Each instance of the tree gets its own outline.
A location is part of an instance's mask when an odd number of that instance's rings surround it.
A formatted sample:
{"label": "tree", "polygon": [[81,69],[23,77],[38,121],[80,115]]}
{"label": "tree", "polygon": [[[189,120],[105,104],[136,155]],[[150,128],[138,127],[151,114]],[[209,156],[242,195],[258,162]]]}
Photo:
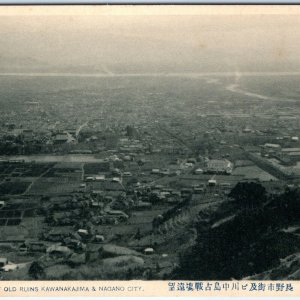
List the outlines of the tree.
{"label": "tree", "polygon": [[44,270],[40,263],[36,261],[34,261],[31,265],[28,271],[29,276],[34,279],[36,280],[40,278],[44,275]]}
{"label": "tree", "polygon": [[149,198],[149,200],[147,200],[153,204],[156,204],[160,202],[160,200],[159,196],[155,193],[150,193]]}
{"label": "tree", "polygon": [[137,131],[133,126],[127,125],[126,128],[126,135],[131,138],[136,137],[137,135]]}
{"label": "tree", "polygon": [[231,197],[236,200],[236,202],[240,204],[242,206],[249,208],[255,208],[261,206],[267,199],[267,194],[265,189],[261,184],[253,182],[239,182],[231,191],[229,195]]}
{"label": "tree", "polygon": [[49,225],[53,225],[57,222],[56,221],[54,217],[54,215],[52,211],[50,211],[46,216],[45,218],[45,222]]}
{"label": "tree", "polygon": [[133,276],[133,270],[130,268],[129,268],[126,273],[125,275],[125,279],[128,280],[132,280]]}
{"label": "tree", "polygon": [[140,240],[142,237],[140,230],[140,228],[138,228],[136,234],[135,235],[135,239]]}

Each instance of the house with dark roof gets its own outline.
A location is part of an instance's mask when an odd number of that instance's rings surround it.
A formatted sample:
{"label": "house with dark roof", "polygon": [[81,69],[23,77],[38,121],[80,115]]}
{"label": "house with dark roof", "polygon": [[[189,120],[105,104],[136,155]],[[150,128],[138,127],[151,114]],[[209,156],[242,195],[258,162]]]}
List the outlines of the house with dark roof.
{"label": "house with dark roof", "polygon": [[59,242],[63,241],[66,237],[71,236],[69,235],[73,232],[73,228],[70,226],[65,226],[63,227],[56,227],[51,230],[46,236],[47,240],[49,240],[55,242]]}

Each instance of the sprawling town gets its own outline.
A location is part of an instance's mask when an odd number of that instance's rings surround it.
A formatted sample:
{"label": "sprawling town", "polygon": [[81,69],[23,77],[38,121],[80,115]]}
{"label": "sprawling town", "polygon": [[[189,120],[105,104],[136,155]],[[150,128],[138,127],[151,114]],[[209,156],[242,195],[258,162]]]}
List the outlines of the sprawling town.
{"label": "sprawling town", "polygon": [[[289,97],[289,88],[276,98],[259,90],[260,86],[266,87],[271,82],[297,81],[298,77],[278,76],[261,77],[259,87],[254,76],[248,76],[239,86],[232,84],[235,74],[226,76],[183,77],[107,78],[71,78],[1,77],[0,174],[0,275],[2,279],[159,279],[184,278],[184,257],[209,230],[218,230],[240,213],[241,208],[235,209],[234,189],[241,184],[253,184],[263,189],[270,201],[288,190],[293,191],[299,187],[300,179],[300,106],[296,98]],[[299,226],[292,225],[280,231],[299,240]],[[240,278],[260,273],[251,269],[240,273]],[[286,256],[300,250],[296,243]],[[278,266],[275,260],[265,270]]]}

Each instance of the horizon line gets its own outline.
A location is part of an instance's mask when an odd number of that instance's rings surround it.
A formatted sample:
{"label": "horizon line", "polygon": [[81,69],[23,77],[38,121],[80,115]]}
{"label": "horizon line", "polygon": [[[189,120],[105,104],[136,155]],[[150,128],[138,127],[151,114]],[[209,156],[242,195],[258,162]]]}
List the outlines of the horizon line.
{"label": "horizon line", "polygon": [[[218,76],[236,76],[237,71],[231,71],[229,72],[185,72],[177,73],[179,72],[157,73],[94,73],[58,72],[0,72],[0,76],[12,76],[41,77],[106,77],[110,78],[115,77],[168,77],[195,77]],[[287,76],[300,75],[300,71],[287,72],[287,71],[254,71],[250,72],[238,72],[239,76]]]}

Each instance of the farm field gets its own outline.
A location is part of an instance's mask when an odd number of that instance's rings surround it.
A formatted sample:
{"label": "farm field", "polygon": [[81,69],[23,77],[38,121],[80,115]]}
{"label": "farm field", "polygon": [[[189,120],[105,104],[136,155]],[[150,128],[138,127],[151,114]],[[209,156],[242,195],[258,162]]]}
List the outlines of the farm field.
{"label": "farm field", "polygon": [[246,166],[244,167],[239,167],[235,168],[232,175],[243,175],[245,179],[258,179],[263,182],[268,181],[275,181],[279,180],[275,177],[256,166]]}

